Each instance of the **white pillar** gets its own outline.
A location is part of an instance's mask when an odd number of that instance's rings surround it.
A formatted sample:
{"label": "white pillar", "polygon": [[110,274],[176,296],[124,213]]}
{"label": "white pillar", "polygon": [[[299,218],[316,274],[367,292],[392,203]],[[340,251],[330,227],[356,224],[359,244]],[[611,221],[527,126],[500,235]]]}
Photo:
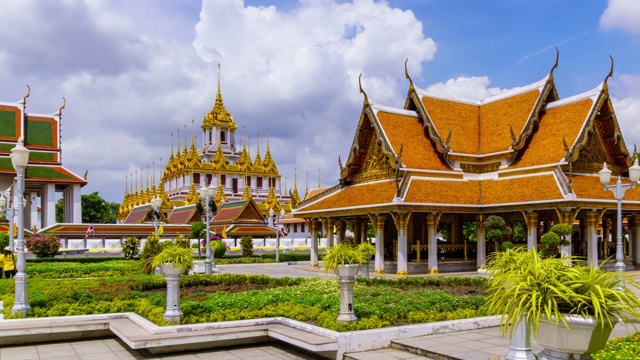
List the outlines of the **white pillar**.
{"label": "white pillar", "polygon": [[370,218],[375,229],[376,235],[376,243],[375,245],[376,249],[374,274],[385,274],[384,263],[384,227],[386,218],[385,215],[371,215]]}
{"label": "white pillar", "polygon": [[56,203],[55,194],[55,184],[44,184],[43,191],[41,199],[41,209],[42,229],[53,225],[56,223],[56,218],[55,207]]}
{"label": "white pillar", "polygon": [[428,274],[435,274],[439,273],[438,267],[437,250],[437,227],[439,222],[440,214],[431,214],[427,216],[427,221],[428,261]]}
{"label": "white pillar", "polygon": [[72,188],[73,214],[73,223],[78,224],[82,223],[81,199],[81,188],[79,184],[74,184]]}
{"label": "white pillar", "polygon": [[594,267],[598,267],[598,249],[597,234],[598,216],[597,212],[594,211],[590,212],[586,212],[586,230],[587,252],[587,261],[589,266]]}
{"label": "white pillar", "polygon": [[481,269],[484,265],[486,258],[486,248],[485,227],[484,222],[486,219],[484,215],[479,215],[476,217],[477,239],[477,267]]}
{"label": "white pillar", "polygon": [[528,231],[527,236],[527,247],[528,251],[532,250],[537,248],[538,230],[538,214],[534,212],[529,213],[524,213],[525,220],[527,227]]}
{"label": "white pillar", "polygon": [[411,213],[391,213],[398,233],[397,266],[397,275],[404,276],[408,276],[407,251],[407,227],[409,218]]}
{"label": "white pillar", "polygon": [[317,232],[318,228],[318,224],[317,220],[313,219],[309,219],[308,224],[309,229],[311,233],[312,242],[311,243],[310,254],[311,252],[310,261],[310,267],[319,267],[318,260],[318,236]]}

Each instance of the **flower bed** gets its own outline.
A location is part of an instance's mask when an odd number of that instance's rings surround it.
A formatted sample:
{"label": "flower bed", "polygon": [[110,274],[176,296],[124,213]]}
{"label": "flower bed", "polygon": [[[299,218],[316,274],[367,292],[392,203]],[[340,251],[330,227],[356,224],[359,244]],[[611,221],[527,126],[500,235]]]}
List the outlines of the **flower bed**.
{"label": "flower bed", "polygon": [[608,360],[631,359],[636,359],[640,353],[640,333],[634,333],[625,337],[621,337],[608,341],[604,349],[603,349],[591,355],[594,360]]}
{"label": "flower bed", "polygon": [[[475,317],[483,315],[484,296],[478,294],[483,291],[484,280],[476,278],[432,277],[395,280],[359,279],[354,288],[354,310],[360,321],[353,324],[337,324],[335,319],[339,311],[339,287],[336,279],[311,278],[272,278],[260,275],[222,275],[184,275],[181,280],[181,307],[185,316],[184,323],[197,323],[281,316],[303,321],[334,330],[345,331],[378,328],[388,326]],[[135,312],[157,324],[164,325],[163,315],[166,298],[166,283],[161,276],[132,274],[94,278],[88,276],[133,272],[142,273],[140,261],[116,261],[93,264],[75,264],[75,270],[67,270],[66,266],[74,268],[73,263],[35,264],[29,266],[29,301],[35,317],[124,312]],[[0,282],[0,300],[5,301],[5,316],[9,317],[14,298],[13,281]],[[78,273],[85,275],[82,280],[75,279]],[[466,289],[453,295],[452,289]],[[110,270],[100,267],[113,265]],[[66,278],[68,274],[74,274],[73,278]]]}

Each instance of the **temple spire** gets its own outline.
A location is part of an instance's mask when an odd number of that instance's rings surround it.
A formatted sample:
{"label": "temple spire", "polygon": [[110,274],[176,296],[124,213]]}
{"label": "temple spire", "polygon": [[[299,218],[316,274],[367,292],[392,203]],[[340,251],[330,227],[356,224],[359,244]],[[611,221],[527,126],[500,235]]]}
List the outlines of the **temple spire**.
{"label": "temple spire", "polygon": [[308,195],[309,191],[308,173],[308,169],[306,172],[306,180],[305,193],[304,198],[306,199]]}

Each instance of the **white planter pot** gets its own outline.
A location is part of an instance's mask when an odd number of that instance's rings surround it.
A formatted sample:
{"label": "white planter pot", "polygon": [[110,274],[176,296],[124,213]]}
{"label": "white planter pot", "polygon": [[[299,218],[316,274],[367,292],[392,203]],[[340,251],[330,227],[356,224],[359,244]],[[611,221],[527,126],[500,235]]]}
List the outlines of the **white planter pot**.
{"label": "white planter pot", "polygon": [[338,281],[340,288],[340,312],[337,321],[344,322],[352,322],[358,320],[354,313],[353,302],[353,288],[355,281],[355,276],[357,275],[359,268],[359,264],[352,264],[350,265],[340,265],[334,270],[335,274],[339,277]]}
{"label": "white planter pot", "polygon": [[546,349],[538,355],[540,359],[553,358],[562,358],[561,354],[567,354],[567,359],[572,354],[587,356],[594,352],[603,349],[612,331],[612,327],[607,324],[603,327],[592,318],[584,318],[578,315],[565,315],[564,317],[569,325],[570,330],[561,322],[556,327],[555,319],[549,320],[545,319],[541,319],[538,326],[538,332],[535,339],[538,344]]}
{"label": "white planter pot", "polygon": [[180,309],[179,282],[182,271],[182,268],[173,266],[169,264],[164,264],[160,266],[164,274],[167,285],[167,294],[166,309],[163,317],[166,322],[175,322],[180,323],[183,318],[183,314]]}

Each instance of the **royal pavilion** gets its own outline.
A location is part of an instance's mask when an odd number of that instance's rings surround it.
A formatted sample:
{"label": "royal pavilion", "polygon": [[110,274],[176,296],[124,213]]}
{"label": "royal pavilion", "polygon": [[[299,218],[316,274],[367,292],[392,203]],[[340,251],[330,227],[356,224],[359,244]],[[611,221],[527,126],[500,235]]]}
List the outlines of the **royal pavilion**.
{"label": "royal pavilion", "polygon": [[[558,95],[553,75],[559,64],[557,58],[550,71],[541,80],[479,101],[451,98],[417,88],[405,67],[408,89],[404,107],[398,108],[377,104],[370,100],[361,86],[364,100],[360,117],[357,121],[350,151],[340,162],[340,180],[336,185],[303,201],[294,209],[293,216],[306,220],[313,235],[311,265],[317,266],[317,232],[323,227],[331,240],[335,230],[337,242],[343,241],[346,224],[351,224],[357,241],[365,241],[367,225],[372,225],[375,230],[375,273],[437,273],[442,271],[471,270],[482,267],[493,245],[485,239],[485,220],[490,215],[500,215],[512,228],[518,223],[525,231],[521,242],[511,239],[516,246],[538,247],[540,236],[558,222],[573,225],[572,245],[561,248],[563,253],[583,256],[592,267],[610,256],[616,245],[617,202],[612,192],[604,190],[598,175],[605,162],[613,174],[611,185],[621,176],[622,183],[628,183],[627,176],[636,154],[631,154],[624,140],[609,93],[608,81],[613,73],[613,59],[609,73],[603,72],[604,81],[591,90],[562,99]],[[627,265],[640,264],[640,190],[628,190],[622,202],[622,222],[629,235],[624,240],[624,260]],[[467,225],[475,225],[477,238],[472,241],[463,235]]]}

